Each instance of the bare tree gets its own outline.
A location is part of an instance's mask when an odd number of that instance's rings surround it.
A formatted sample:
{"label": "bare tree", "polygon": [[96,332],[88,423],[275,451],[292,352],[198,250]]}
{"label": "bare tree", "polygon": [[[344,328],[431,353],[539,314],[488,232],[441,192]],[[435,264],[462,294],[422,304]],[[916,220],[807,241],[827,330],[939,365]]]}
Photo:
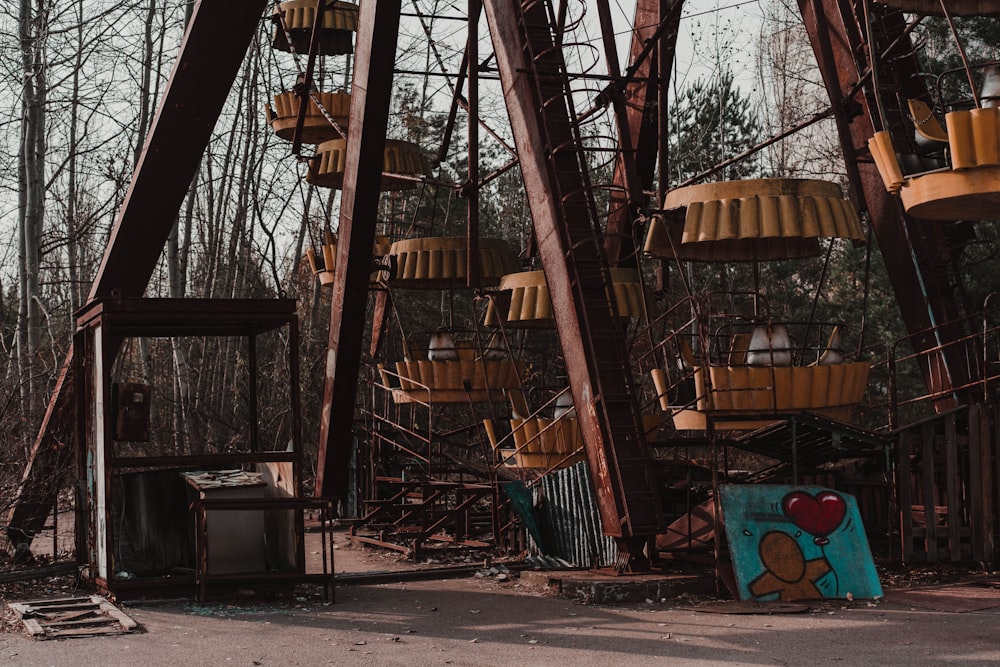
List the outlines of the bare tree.
{"label": "bare tree", "polygon": [[45,0],[21,0],[19,7],[18,35],[20,41],[22,73],[21,112],[21,129],[18,156],[19,209],[18,222],[18,262],[19,296],[17,343],[22,408],[25,420],[32,424],[41,404],[34,371],[34,360],[38,351],[40,335],[39,282],[39,246],[44,216],[45,196],[44,162],[45,158],[46,31],[48,9]]}

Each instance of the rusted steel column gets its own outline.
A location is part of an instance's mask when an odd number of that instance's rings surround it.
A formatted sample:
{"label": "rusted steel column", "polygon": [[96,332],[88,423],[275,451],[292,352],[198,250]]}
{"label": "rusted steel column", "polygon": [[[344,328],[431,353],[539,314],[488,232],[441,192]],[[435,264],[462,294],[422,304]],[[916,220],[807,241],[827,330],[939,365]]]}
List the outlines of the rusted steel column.
{"label": "rusted steel column", "polygon": [[[615,167],[613,185],[622,189],[612,189],[612,200],[609,211],[613,217],[609,217],[605,238],[605,252],[612,265],[618,265],[621,258],[623,239],[628,238],[624,254],[630,258],[629,265],[636,266],[637,262],[633,252],[635,244],[631,236],[633,221],[645,206],[646,199],[643,193],[635,154],[638,136],[633,137],[634,130],[630,122],[632,114],[626,104],[626,99],[622,88],[614,84],[621,76],[616,40],[610,8],[607,2],[599,1],[597,7],[607,69],[613,82],[606,90],[609,95],[619,146]],[[643,60],[647,78],[649,73],[648,58]],[[641,7],[639,2],[636,9],[637,20]],[[655,85],[647,79],[647,86],[653,85],[655,96]]]}
{"label": "rusted steel column", "polygon": [[467,41],[468,81],[469,85],[467,111],[468,115],[467,137],[468,149],[467,180],[463,188],[463,194],[467,200],[467,287],[479,288],[481,272],[479,246],[480,205],[479,178],[479,101],[478,78],[479,60],[478,39],[479,23],[482,6],[481,0],[468,0],[468,37]]}
{"label": "rusted steel column", "polygon": [[[848,0],[797,0],[833,108],[851,187],[851,198],[859,210],[867,209],[905,325],[911,334],[922,332],[934,326],[952,322],[953,326],[939,330],[938,336],[923,336],[913,339],[916,351],[926,351],[963,335],[958,319],[963,309],[945,275],[928,269],[952,264],[945,223],[921,221],[906,216],[899,201],[887,192],[873,162],[860,154],[873,134],[876,114],[875,91],[869,80],[863,91],[850,96],[866,64],[860,60],[869,48],[861,31],[864,21],[859,4],[857,13]],[[927,94],[913,55],[910,39],[903,35],[880,70],[898,83],[902,97],[918,98]],[[928,389],[933,392],[945,392],[968,381],[968,370],[962,362],[962,350],[954,348],[934,356],[922,369]],[[904,30],[905,24],[899,11],[885,10],[887,33],[877,35],[871,51],[881,55]],[[897,96],[883,96],[883,108],[891,119],[905,118]],[[904,146],[910,141],[908,137],[894,136]]]}
{"label": "rusted steel column", "polygon": [[499,71],[531,211],[539,251],[548,284],[558,332],[594,484],[604,532],[615,537],[631,556],[638,558],[644,536],[656,535],[662,524],[662,511],[637,405],[635,390],[622,332],[616,314],[607,261],[604,257],[596,207],[588,181],[583,152],[576,138],[564,81],[565,66],[560,49],[554,47],[554,28],[549,24],[550,7],[546,1],[488,0],[485,5]]}
{"label": "rusted steel column", "polygon": [[111,295],[112,290],[120,290],[123,296],[142,296],[172,228],[252,38],[268,0],[202,0],[196,6],[166,89],[104,255],[100,269],[88,299]]}
{"label": "rusted steel column", "polygon": [[331,317],[317,467],[316,495],[322,497],[341,497],[347,492],[349,459],[353,443],[353,423],[368,294],[386,134],[391,96],[401,0],[379,0],[361,3],[355,55],[346,161],[338,233],[337,259],[331,306]]}
{"label": "rusted steel column", "polygon": [[[295,87],[295,91],[299,97],[299,103],[296,118],[296,122],[293,132],[291,153],[298,156],[301,152],[302,140],[302,130],[310,102],[310,94],[313,83],[313,79],[319,48],[320,36],[324,27],[325,20],[321,20],[327,8],[326,0],[316,0],[315,11],[315,17],[312,29],[305,73]],[[281,19],[280,26],[284,29],[284,19]]]}
{"label": "rusted steel column", "polygon": [[[668,83],[683,0],[637,0],[634,18],[629,70],[633,73],[623,91],[616,85],[608,86],[608,92],[616,97],[613,105],[619,130],[619,139],[622,149],[615,166],[605,241],[605,253],[613,266],[620,265],[623,258],[629,258],[627,266],[638,266],[638,259],[634,255],[636,244],[632,234],[637,205],[645,200],[640,190],[651,188],[657,160],[658,132],[661,119],[665,122],[665,111],[658,106],[658,89]],[[645,48],[648,41],[657,35],[658,27],[663,21],[669,25],[662,33],[657,48],[651,52]],[[617,62],[609,60],[609,71],[613,76],[619,73]],[[602,11],[602,31],[608,31],[606,11]],[[630,186],[628,177],[634,170],[635,183]],[[606,50],[612,47],[606,42]]]}
{"label": "rusted steel column", "polygon": [[[89,300],[119,292],[124,296],[142,296],[151,277],[237,73],[263,13],[268,0],[201,0],[195,7],[159,107],[90,292]],[[12,542],[27,542],[42,527],[70,462],[73,402],[69,392],[73,384],[72,350],[65,360],[7,521],[7,535]]]}

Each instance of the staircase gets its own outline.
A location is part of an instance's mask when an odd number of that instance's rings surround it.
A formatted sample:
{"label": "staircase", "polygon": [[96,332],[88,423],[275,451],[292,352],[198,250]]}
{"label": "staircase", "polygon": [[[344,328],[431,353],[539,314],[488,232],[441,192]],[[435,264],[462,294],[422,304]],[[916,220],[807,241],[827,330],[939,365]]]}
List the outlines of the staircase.
{"label": "staircase", "polygon": [[409,558],[415,558],[427,541],[445,542],[456,547],[491,549],[494,542],[472,537],[492,532],[493,519],[491,513],[475,506],[479,504],[491,508],[495,506],[495,488],[491,485],[438,481],[418,481],[392,477],[377,477],[374,482],[384,491],[385,499],[363,501],[367,509],[361,518],[340,520],[350,525],[350,535],[353,542],[371,544],[405,553]]}

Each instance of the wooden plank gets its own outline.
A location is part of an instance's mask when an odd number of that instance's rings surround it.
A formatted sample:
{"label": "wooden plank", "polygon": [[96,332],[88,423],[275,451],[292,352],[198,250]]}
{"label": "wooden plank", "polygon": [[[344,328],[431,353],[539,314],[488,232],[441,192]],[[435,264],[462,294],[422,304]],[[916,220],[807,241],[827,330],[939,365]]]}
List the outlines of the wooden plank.
{"label": "wooden plank", "polygon": [[983,471],[981,466],[983,441],[982,437],[990,431],[982,429],[982,422],[985,412],[982,405],[973,403],[969,407],[969,475],[969,520],[971,535],[971,557],[973,562],[985,562],[984,549],[984,512],[988,510],[980,500],[983,496]]}
{"label": "wooden plank", "polygon": [[69,603],[92,603],[90,597],[70,597],[68,598],[53,598],[30,601],[24,604],[37,607],[47,605]]}
{"label": "wooden plank", "polygon": [[77,637],[84,636],[93,636],[113,634],[122,634],[122,631],[116,626],[103,626],[101,627],[91,627],[58,629],[52,629],[47,636],[54,638],[60,638],[73,636]]}
{"label": "wooden plank", "polygon": [[910,464],[911,438],[907,432],[897,436],[897,463],[896,492],[899,514],[902,557],[904,563],[912,562],[913,552],[913,544],[912,491],[913,479]]}
{"label": "wooden plank", "polygon": [[100,613],[100,609],[88,609],[83,611],[61,613],[58,617],[58,622],[63,623],[85,619],[93,619]]}
{"label": "wooden plank", "polygon": [[392,550],[398,551],[402,553],[409,554],[411,549],[408,547],[370,537],[354,535],[349,539],[354,543],[370,544]]}
{"label": "wooden plank", "polygon": [[32,618],[23,618],[22,622],[31,636],[44,636],[46,633],[43,627],[38,622],[38,621]]}
{"label": "wooden plank", "polygon": [[56,604],[52,605],[32,603],[28,608],[32,613],[56,613],[61,612],[82,610],[86,609],[91,610],[97,610],[97,606],[93,603],[87,602],[83,604]]}
{"label": "wooden plank", "polygon": [[959,534],[962,523],[962,516],[960,504],[962,481],[959,474],[958,461],[956,414],[952,414],[945,418],[945,478],[947,505],[947,515],[948,553],[950,562],[958,562],[961,558],[961,546]]}
{"label": "wooden plank", "polygon": [[50,600],[32,601],[27,603],[32,609],[41,610],[70,610],[84,608],[93,608],[97,605],[86,597],[74,600]]}
{"label": "wooden plank", "polygon": [[127,615],[101,596],[93,595],[88,597],[47,599],[8,604],[9,608],[17,613],[25,627],[31,635],[44,637],[116,634],[126,633],[138,628],[138,624]]}
{"label": "wooden plank", "polygon": [[76,571],[77,567],[76,563],[58,563],[58,564],[9,572],[0,573],[0,583],[4,583],[49,577],[72,573]]}
{"label": "wooden plank", "polygon": [[57,630],[65,628],[88,627],[92,627],[96,626],[105,627],[113,626],[117,631],[119,624],[115,619],[103,616],[85,619],[50,621],[45,622],[44,627],[48,630]]}
{"label": "wooden plank", "polygon": [[923,503],[925,507],[925,525],[926,535],[925,544],[926,562],[937,562],[937,536],[935,503],[936,505],[935,484],[934,447],[936,436],[934,423],[927,423],[921,429],[922,486],[923,498]]}
{"label": "wooden plank", "polygon": [[99,601],[101,611],[117,621],[125,631],[130,631],[138,627],[137,622],[106,600],[97,595],[91,598]]}

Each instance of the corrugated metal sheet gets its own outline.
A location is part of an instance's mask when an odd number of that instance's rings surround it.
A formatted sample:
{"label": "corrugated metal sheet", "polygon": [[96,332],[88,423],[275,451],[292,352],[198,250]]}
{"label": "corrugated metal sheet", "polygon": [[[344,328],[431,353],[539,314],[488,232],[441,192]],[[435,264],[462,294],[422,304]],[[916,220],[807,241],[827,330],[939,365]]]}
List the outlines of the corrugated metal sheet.
{"label": "corrugated metal sheet", "polygon": [[[579,567],[609,566],[613,564],[618,549],[613,539],[602,534],[600,519],[590,475],[585,461],[574,465],[551,473],[542,478],[541,484],[535,487],[535,504],[540,522],[548,535],[549,552],[543,555],[558,558]],[[533,545],[533,552],[538,553],[537,547]]]}

